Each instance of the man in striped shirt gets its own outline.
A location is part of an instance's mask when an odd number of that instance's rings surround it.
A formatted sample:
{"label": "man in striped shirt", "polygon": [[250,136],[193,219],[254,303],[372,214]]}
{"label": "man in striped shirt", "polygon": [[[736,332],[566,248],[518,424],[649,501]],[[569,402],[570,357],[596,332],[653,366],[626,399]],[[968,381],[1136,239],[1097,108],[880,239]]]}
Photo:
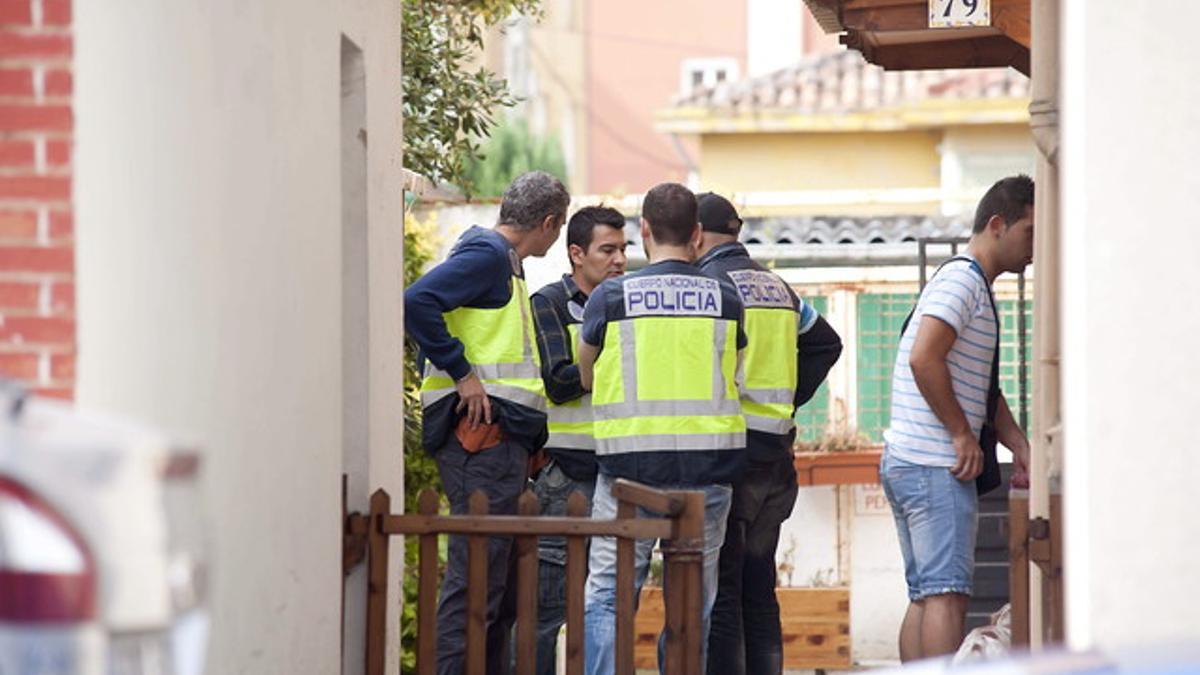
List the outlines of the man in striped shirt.
{"label": "man in striped shirt", "polygon": [[[1032,261],[1034,185],[1030,178],[1023,175],[1001,179],[986,192],[978,207],[966,257],[946,263],[926,285],[900,342],[892,382],[891,422],[884,434],[885,448],[880,478],[896,519],[910,601],[900,632],[900,651],[902,662],[955,652],[961,643],[966,610],[972,586],[977,518],[977,496],[974,480],[984,468],[979,436],[985,420],[992,367],[999,334],[990,286],[1001,272],[1020,272]],[[1029,444],[1001,394],[992,423],[1000,443],[1013,451],[1016,476],[1023,477],[1028,463]]]}

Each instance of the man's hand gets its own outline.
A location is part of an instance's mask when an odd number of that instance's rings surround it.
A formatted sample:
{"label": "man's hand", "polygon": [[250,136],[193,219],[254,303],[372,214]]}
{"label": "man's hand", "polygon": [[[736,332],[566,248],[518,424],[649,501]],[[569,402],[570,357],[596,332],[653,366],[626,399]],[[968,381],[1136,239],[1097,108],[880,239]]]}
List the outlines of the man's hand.
{"label": "man's hand", "polygon": [[1001,395],[995,417],[997,437],[999,442],[1012,451],[1013,455],[1013,474],[1010,480],[1011,487],[1019,489],[1027,489],[1029,485],[1030,446],[1027,437],[1014,418],[1005,398]]}
{"label": "man's hand", "polygon": [[1019,489],[1028,489],[1030,482],[1029,473],[1030,449],[1027,443],[1023,443],[1020,448],[1012,448],[1014,464],[1011,480],[1011,487]]}
{"label": "man's hand", "polygon": [[951,474],[960,481],[967,481],[975,479],[983,471],[983,453],[978,441],[971,433],[967,432],[958,434],[953,437],[953,443],[957,457],[956,463],[950,470]]}
{"label": "man's hand", "polygon": [[454,383],[460,400],[455,410],[460,413],[466,408],[468,421],[471,429],[476,429],[480,422],[491,424],[492,420],[490,401],[480,378],[473,372]]}

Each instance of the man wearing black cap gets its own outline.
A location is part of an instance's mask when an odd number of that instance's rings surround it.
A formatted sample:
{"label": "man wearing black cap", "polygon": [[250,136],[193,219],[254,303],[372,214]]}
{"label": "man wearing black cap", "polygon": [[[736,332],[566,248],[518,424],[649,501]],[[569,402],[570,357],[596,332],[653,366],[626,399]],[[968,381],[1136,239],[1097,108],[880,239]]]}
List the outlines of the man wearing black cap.
{"label": "man wearing black cap", "polygon": [[742,222],[730,201],[711,192],[698,195],[698,215],[703,231],[697,264],[706,273],[732,281],[745,305],[745,329],[749,343],[745,352],[742,406],[747,425],[747,465],[741,481],[735,483],[724,542],[720,553],[718,593],[711,619],[707,673],[768,675],[782,673],[782,639],[778,604],[775,594],[776,573],[775,558],[781,523],[790,515],[798,492],[792,458],[795,410],[810,399],[843,349],[838,334],[779,277],[751,259],[745,247],[737,241]]}

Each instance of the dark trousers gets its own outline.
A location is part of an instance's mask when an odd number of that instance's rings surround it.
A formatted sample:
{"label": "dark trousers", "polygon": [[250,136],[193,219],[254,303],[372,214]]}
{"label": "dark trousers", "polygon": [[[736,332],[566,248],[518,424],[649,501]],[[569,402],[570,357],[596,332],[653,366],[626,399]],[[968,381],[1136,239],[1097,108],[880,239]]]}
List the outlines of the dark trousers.
{"label": "dark trousers", "polygon": [[[494,447],[475,453],[467,453],[452,435],[446,446],[439,449],[435,456],[444,490],[449,501],[451,514],[466,514],[468,497],[478,489],[488,496],[490,514],[515,515],[517,500],[525,486],[528,451],[524,446],[507,440]],[[437,612],[437,674],[442,675],[459,675],[463,674],[466,646],[467,562],[467,537],[449,536],[448,559]],[[506,598],[510,578],[515,570],[512,560],[515,551],[510,537],[490,537],[488,543],[488,583],[486,617],[487,635],[487,672],[492,675],[506,675],[509,671],[509,637],[515,618],[515,603],[510,595]]]}
{"label": "dark trousers", "polygon": [[[540,537],[539,542],[539,584],[536,675],[553,675],[556,671],[556,650],[558,634],[566,619],[566,537]],[[552,460],[539,474],[533,485],[533,491],[539,500],[542,514],[548,516],[567,516],[567,499],[576,491],[580,492],[591,501],[595,487],[595,480],[579,481],[569,476]]]}
{"label": "dark trousers", "polygon": [[775,556],[782,522],[790,516],[797,494],[796,475],[790,455],[770,463],[748,463],[742,482],[734,485],[731,510],[720,555],[718,593],[712,613],[708,653],[707,672],[714,675],[777,675],[782,672],[783,657],[779,607],[775,593],[776,579]]}

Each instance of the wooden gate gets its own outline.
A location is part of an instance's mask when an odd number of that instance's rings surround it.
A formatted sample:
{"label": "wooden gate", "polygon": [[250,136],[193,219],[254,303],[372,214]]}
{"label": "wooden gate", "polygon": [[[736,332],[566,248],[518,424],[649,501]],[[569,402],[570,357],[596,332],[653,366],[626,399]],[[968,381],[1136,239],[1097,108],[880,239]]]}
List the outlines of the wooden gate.
{"label": "wooden gate", "polygon": [[[380,489],[371,496],[369,516],[347,515],[347,532],[366,534],[368,570],[366,669],[367,675],[383,675],[386,634],[388,571],[388,537],[395,535],[419,536],[419,568],[417,672],[422,675],[435,673],[436,609],[438,586],[438,536],[453,534],[468,536],[466,648],[466,675],[485,675],[487,544],[489,536],[514,536],[517,563],[516,672],[520,675],[535,673],[538,563],[537,540],[540,535],[567,537],[567,675],[583,674],[584,586],[587,568],[586,538],[594,535],[617,537],[616,674],[634,675],[634,539],[662,539],[666,585],[665,664],[667,675],[683,675],[701,671],[701,617],[704,534],[704,496],[702,492],[659,490],[618,478],[611,491],[618,504],[616,519],[604,520],[590,519],[586,497],[577,493],[571,496],[566,517],[540,516],[538,499],[527,490],[518,500],[518,515],[488,515],[488,497],[479,491],[469,497],[468,515],[438,516],[438,495],[427,489],[420,494],[417,514],[392,515],[389,494]],[[638,507],[664,517],[637,517]]]}

